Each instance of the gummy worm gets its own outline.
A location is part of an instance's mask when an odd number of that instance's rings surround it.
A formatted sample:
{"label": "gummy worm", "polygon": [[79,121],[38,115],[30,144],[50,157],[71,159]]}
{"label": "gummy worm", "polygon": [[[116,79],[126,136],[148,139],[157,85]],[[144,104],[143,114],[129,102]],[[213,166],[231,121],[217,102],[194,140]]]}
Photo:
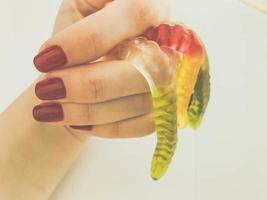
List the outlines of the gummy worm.
{"label": "gummy worm", "polygon": [[203,44],[193,31],[180,24],[171,25],[167,24],[162,24],[158,26],[150,28],[140,37],[128,40],[117,46],[107,57],[129,61],[145,78],[149,85],[152,94],[154,118],[157,136],[157,143],[151,163],[151,177],[156,181],[165,174],[175,152],[178,138],[177,135],[177,130],[189,126],[194,129],[197,129],[201,122],[209,100],[210,92],[210,85],[209,66],[206,52]]}

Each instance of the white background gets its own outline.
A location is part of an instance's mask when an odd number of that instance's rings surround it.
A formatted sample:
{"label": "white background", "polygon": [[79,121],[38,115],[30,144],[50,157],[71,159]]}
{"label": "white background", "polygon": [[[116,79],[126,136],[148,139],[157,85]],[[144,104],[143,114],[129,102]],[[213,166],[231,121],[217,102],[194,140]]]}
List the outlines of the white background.
{"label": "white background", "polygon": [[[108,140],[93,138],[89,143],[80,157],[53,195],[52,200],[83,200],[87,199],[100,200],[160,200],[164,199],[173,200],[181,199],[186,200],[267,200],[267,116],[267,94],[266,90],[267,80],[267,16],[236,1],[230,0],[176,0],[173,4],[173,19],[183,22],[197,31],[205,43],[209,53],[212,75],[212,94],[207,114],[201,127],[196,133],[186,130],[180,132],[180,142],[172,164],[167,174],[158,182],[152,181],[149,176],[149,168],[151,156],[155,143],[154,135],[140,139],[124,140]],[[55,0],[30,0],[16,1],[0,0],[0,112],[33,81],[38,74],[32,64],[32,58],[42,42],[50,36],[54,18],[60,2]]]}

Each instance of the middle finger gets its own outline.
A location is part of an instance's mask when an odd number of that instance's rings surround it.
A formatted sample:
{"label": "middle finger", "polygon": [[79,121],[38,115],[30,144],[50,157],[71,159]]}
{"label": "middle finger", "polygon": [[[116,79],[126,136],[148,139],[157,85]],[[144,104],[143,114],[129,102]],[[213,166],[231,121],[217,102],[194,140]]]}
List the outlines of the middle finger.
{"label": "middle finger", "polygon": [[105,62],[101,62],[84,65],[78,67],[55,71],[46,74],[41,81],[36,84],[35,92],[38,98],[42,100],[54,100],[62,102],[89,103],[97,103],[127,96],[149,92],[149,87],[144,77],[129,63],[125,61],[107,61]]}

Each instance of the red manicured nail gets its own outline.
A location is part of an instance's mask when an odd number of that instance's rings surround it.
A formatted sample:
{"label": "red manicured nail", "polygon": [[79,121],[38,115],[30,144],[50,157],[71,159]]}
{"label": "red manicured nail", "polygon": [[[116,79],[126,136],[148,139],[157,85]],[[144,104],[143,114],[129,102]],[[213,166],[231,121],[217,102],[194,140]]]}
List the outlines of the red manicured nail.
{"label": "red manicured nail", "polygon": [[41,72],[48,72],[59,68],[64,66],[67,62],[67,59],[65,54],[63,50],[60,46],[54,45],[44,50],[37,55],[35,56],[34,61],[33,61],[36,68]]}
{"label": "red manicured nail", "polygon": [[45,104],[41,104],[34,107],[33,112],[33,116],[35,120],[42,122],[54,122],[61,121],[64,119],[64,115],[63,110],[61,105],[57,103],[43,103]]}
{"label": "red manicured nail", "polygon": [[88,131],[93,129],[93,126],[91,125],[84,125],[82,126],[70,126],[71,128],[79,130],[83,130]]}
{"label": "red manicured nail", "polygon": [[48,78],[37,83],[35,87],[35,92],[37,97],[42,100],[54,100],[64,98],[66,97],[66,91],[63,80],[59,78]]}

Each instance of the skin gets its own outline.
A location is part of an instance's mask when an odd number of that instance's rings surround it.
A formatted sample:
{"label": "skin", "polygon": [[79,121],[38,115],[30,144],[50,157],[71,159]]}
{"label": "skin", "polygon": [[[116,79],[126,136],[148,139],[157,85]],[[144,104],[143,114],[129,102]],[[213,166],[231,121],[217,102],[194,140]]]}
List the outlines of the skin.
{"label": "skin", "polygon": [[[104,55],[114,46],[125,39],[138,35],[151,26],[161,23],[168,18],[168,2],[159,0],[116,0],[101,10],[107,2],[103,0],[64,0],[54,26],[54,35],[41,46],[40,51],[52,45],[59,45],[64,49],[68,62],[63,69],[50,72],[42,76],[38,81],[45,79],[50,76],[62,78],[66,87],[67,97],[56,101],[62,105],[64,112],[64,120],[56,123],[39,123],[32,118],[32,110],[35,105],[45,103],[35,97],[34,90],[36,81],[16,99],[0,116],[0,144],[1,148],[0,155],[0,199],[17,200],[48,199],[55,188],[86,143],[89,135],[111,138],[124,138],[144,136],[154,131],[154,126],[151,112],[152,108],[149,89],[145,80],[134,68],[124,61],[110,61],[87,64]],[[68,126],[82,124],[93,125],[93,129],[89,131],[74,130]],[[70,38],[75,33],[80,40],[74,41]],[[93,85],[97,90],[90,90],[88,86]],[[102,22],[106,26],[100,26]],[[126,79],[128,84],[124,84]]]}
{"label": "skin", "polygon": [[[66,28],[61,31],[56,28],[56,34],[44,43],[39,51],[41,51],[54,45],[60,46],[65,52],[68,62],[63,67],[63,69],[47,73],[41,80],[45,80],[51,77],[61,78],[65,85],[68,97],[54,101],[61,104],[64,114],[64,121],[49,123],[55,125],[93,125],[93,129],[86,133],[92,135],[111,138],[144,136],[154,131],[154,127],[152,111],[152,103],[148,85],[142,75],[132,66],[124,61],[112,61],[100,62],[88,64],[88,62],[93,61],[104,55],[119,43],[128,38],[134,37],[141,34],[149,27],[158,24],[167,19],[168,15],[168,2],[159,0],[155,1],[141,1],[131,0],[129,1],[119,0],[111,2],[104,8],[96,12],[96,9],[102,8],[107,1],[87,1],[88,11],[83,7],[85,1],[79,1],[75,4],[80,13],[75,16],[73,20],[77,22]],[[68,24],[65,20],[61,20],[62,13],[58,15],[57,25]],[[73,4],[73,1],[67,1],[62,5],[61,10],[68,8],[68,4]],[[71,129],[75,133],[86,132]],[[119,14],[114,14],[114,10],[120,10]],[[117,27],[114,30],[114,21],[121,23],[116,23]],[[78,38],[73,40],[73,35]],[[137,125],[142,121],[142,126]]]}

